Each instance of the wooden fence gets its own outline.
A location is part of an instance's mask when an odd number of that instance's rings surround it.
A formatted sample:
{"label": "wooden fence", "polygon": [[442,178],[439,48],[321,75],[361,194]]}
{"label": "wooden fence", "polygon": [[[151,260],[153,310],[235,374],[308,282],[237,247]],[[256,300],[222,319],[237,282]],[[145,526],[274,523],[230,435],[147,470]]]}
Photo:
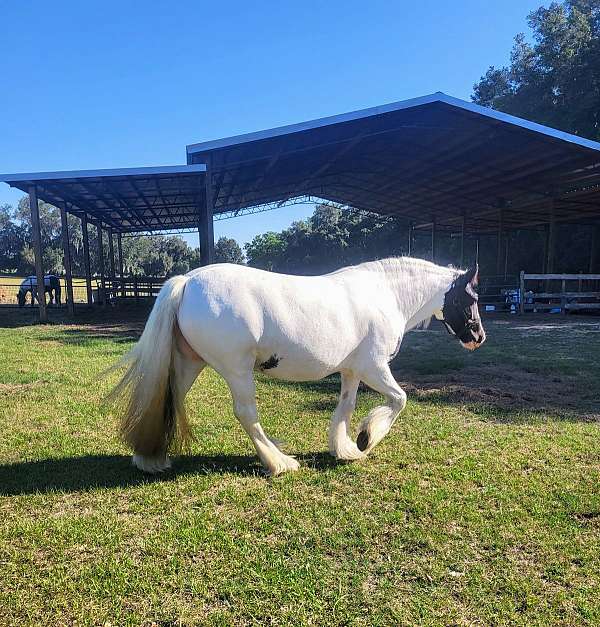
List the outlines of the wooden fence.
{"label": "wooden fence", "polygon": [[[101,277],[92,277],[92,296],[94,304],[107,304],[118,299],[134,300],[142,303],[144,299],[155,298],[165,282],[165,278],[146,277],[115,279],[104,278],[104,290]],[[0,306],[11,307],[18,307],[17,296],[23,277],[6,276],[0,276]],[[85,278],[74,278],[73,283],[74,301],[76,305],[87,305],[87,294]],[[67,292],[64,278],[60,278],[62,305],[66,305]],[[29,307],[37,307],[37,301],[32,302],[31,296],[28,292],[25,303]]]}
{"label": "wooden fence", "polygon": [[519,300],[520,312],[533,311],[544,311],[559,312],[565,315],[568,311],[581,310],[600,310],[600,274],[529,274],[522,271],[520,275]]}

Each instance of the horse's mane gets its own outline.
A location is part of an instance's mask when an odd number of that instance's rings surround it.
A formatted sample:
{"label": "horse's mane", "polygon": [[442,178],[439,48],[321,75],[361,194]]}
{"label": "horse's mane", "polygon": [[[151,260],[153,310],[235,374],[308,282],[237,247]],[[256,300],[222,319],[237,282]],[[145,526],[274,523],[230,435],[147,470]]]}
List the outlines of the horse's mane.
{"label": "horse's mane", "polygon": [[464,271],[453,266],[441,266],[427,260],[423,259],[406,256],[395,256],[377,260],[362,262],[363,263],[343,267],[327,274],[326,276],[362,269],[367,270],[398,270],[402,269],[411,270],[419,270],[425,272],[436,272],[445,275],[449,272],[458,275]]}

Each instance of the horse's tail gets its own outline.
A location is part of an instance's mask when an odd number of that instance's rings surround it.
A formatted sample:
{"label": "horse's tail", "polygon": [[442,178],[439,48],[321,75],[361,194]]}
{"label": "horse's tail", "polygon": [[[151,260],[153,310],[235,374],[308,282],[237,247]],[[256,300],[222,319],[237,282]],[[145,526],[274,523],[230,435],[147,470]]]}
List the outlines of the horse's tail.
{"label": "horse's tail", "polygon": [[174,346],[174,327],[178,310],[187,280],[187,276],[177,276],[168,280],[161,289],[139,341],[117,366],[125,364],[127,368],[122,378],[109,395],[109,400],[123,400],[120,429],[124,441],[134,450],[134,463],[143,470],[153,472],[168,467],[167,451],[184,449],[191,438],[191,431],[185,415],[183,400],[178,393],[174,374],[172,353]]}

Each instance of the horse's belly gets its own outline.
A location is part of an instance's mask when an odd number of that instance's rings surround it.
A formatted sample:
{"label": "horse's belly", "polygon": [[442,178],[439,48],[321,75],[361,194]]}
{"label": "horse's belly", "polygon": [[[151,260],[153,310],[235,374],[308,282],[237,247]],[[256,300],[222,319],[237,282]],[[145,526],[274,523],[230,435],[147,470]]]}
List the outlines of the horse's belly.
{"label": "horse's belly", "polygon": [[267,358],[260,357],[257,361],[255,366],[256,370],[272,378],[294,381],[305,381],[322,379],[338,369],[332,364],[326,364],[316,359],[307,359],[297,360],[284,355],[280,356],[275,352]]}
{"label": "horse's belly", "polygon": [[339,350],[339,345],[332,344],[327,348],[327,343],[324,338],[320,345],[308,345],[304,343],[291,341],[287,342],[259,342],[256,361],[255,369],[274,378],[296,381],[303,381],[320,379],[338,370],[345,356],[344,352]]}

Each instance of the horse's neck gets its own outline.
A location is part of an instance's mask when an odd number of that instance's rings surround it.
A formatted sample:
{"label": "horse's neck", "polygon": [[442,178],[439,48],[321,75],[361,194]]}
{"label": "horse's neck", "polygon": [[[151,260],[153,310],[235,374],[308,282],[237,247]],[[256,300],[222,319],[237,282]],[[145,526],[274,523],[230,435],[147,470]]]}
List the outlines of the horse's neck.
{"label": "horse's neck", "polygon": [[379,262],[380,267],[390,288],[396,296],[399,310],[406,322],[408,330],[427,320],[442,308],[445,294],[458,273],[455,270],[436,265],[427,261],[404,257],[406,258],[389,259]]}

